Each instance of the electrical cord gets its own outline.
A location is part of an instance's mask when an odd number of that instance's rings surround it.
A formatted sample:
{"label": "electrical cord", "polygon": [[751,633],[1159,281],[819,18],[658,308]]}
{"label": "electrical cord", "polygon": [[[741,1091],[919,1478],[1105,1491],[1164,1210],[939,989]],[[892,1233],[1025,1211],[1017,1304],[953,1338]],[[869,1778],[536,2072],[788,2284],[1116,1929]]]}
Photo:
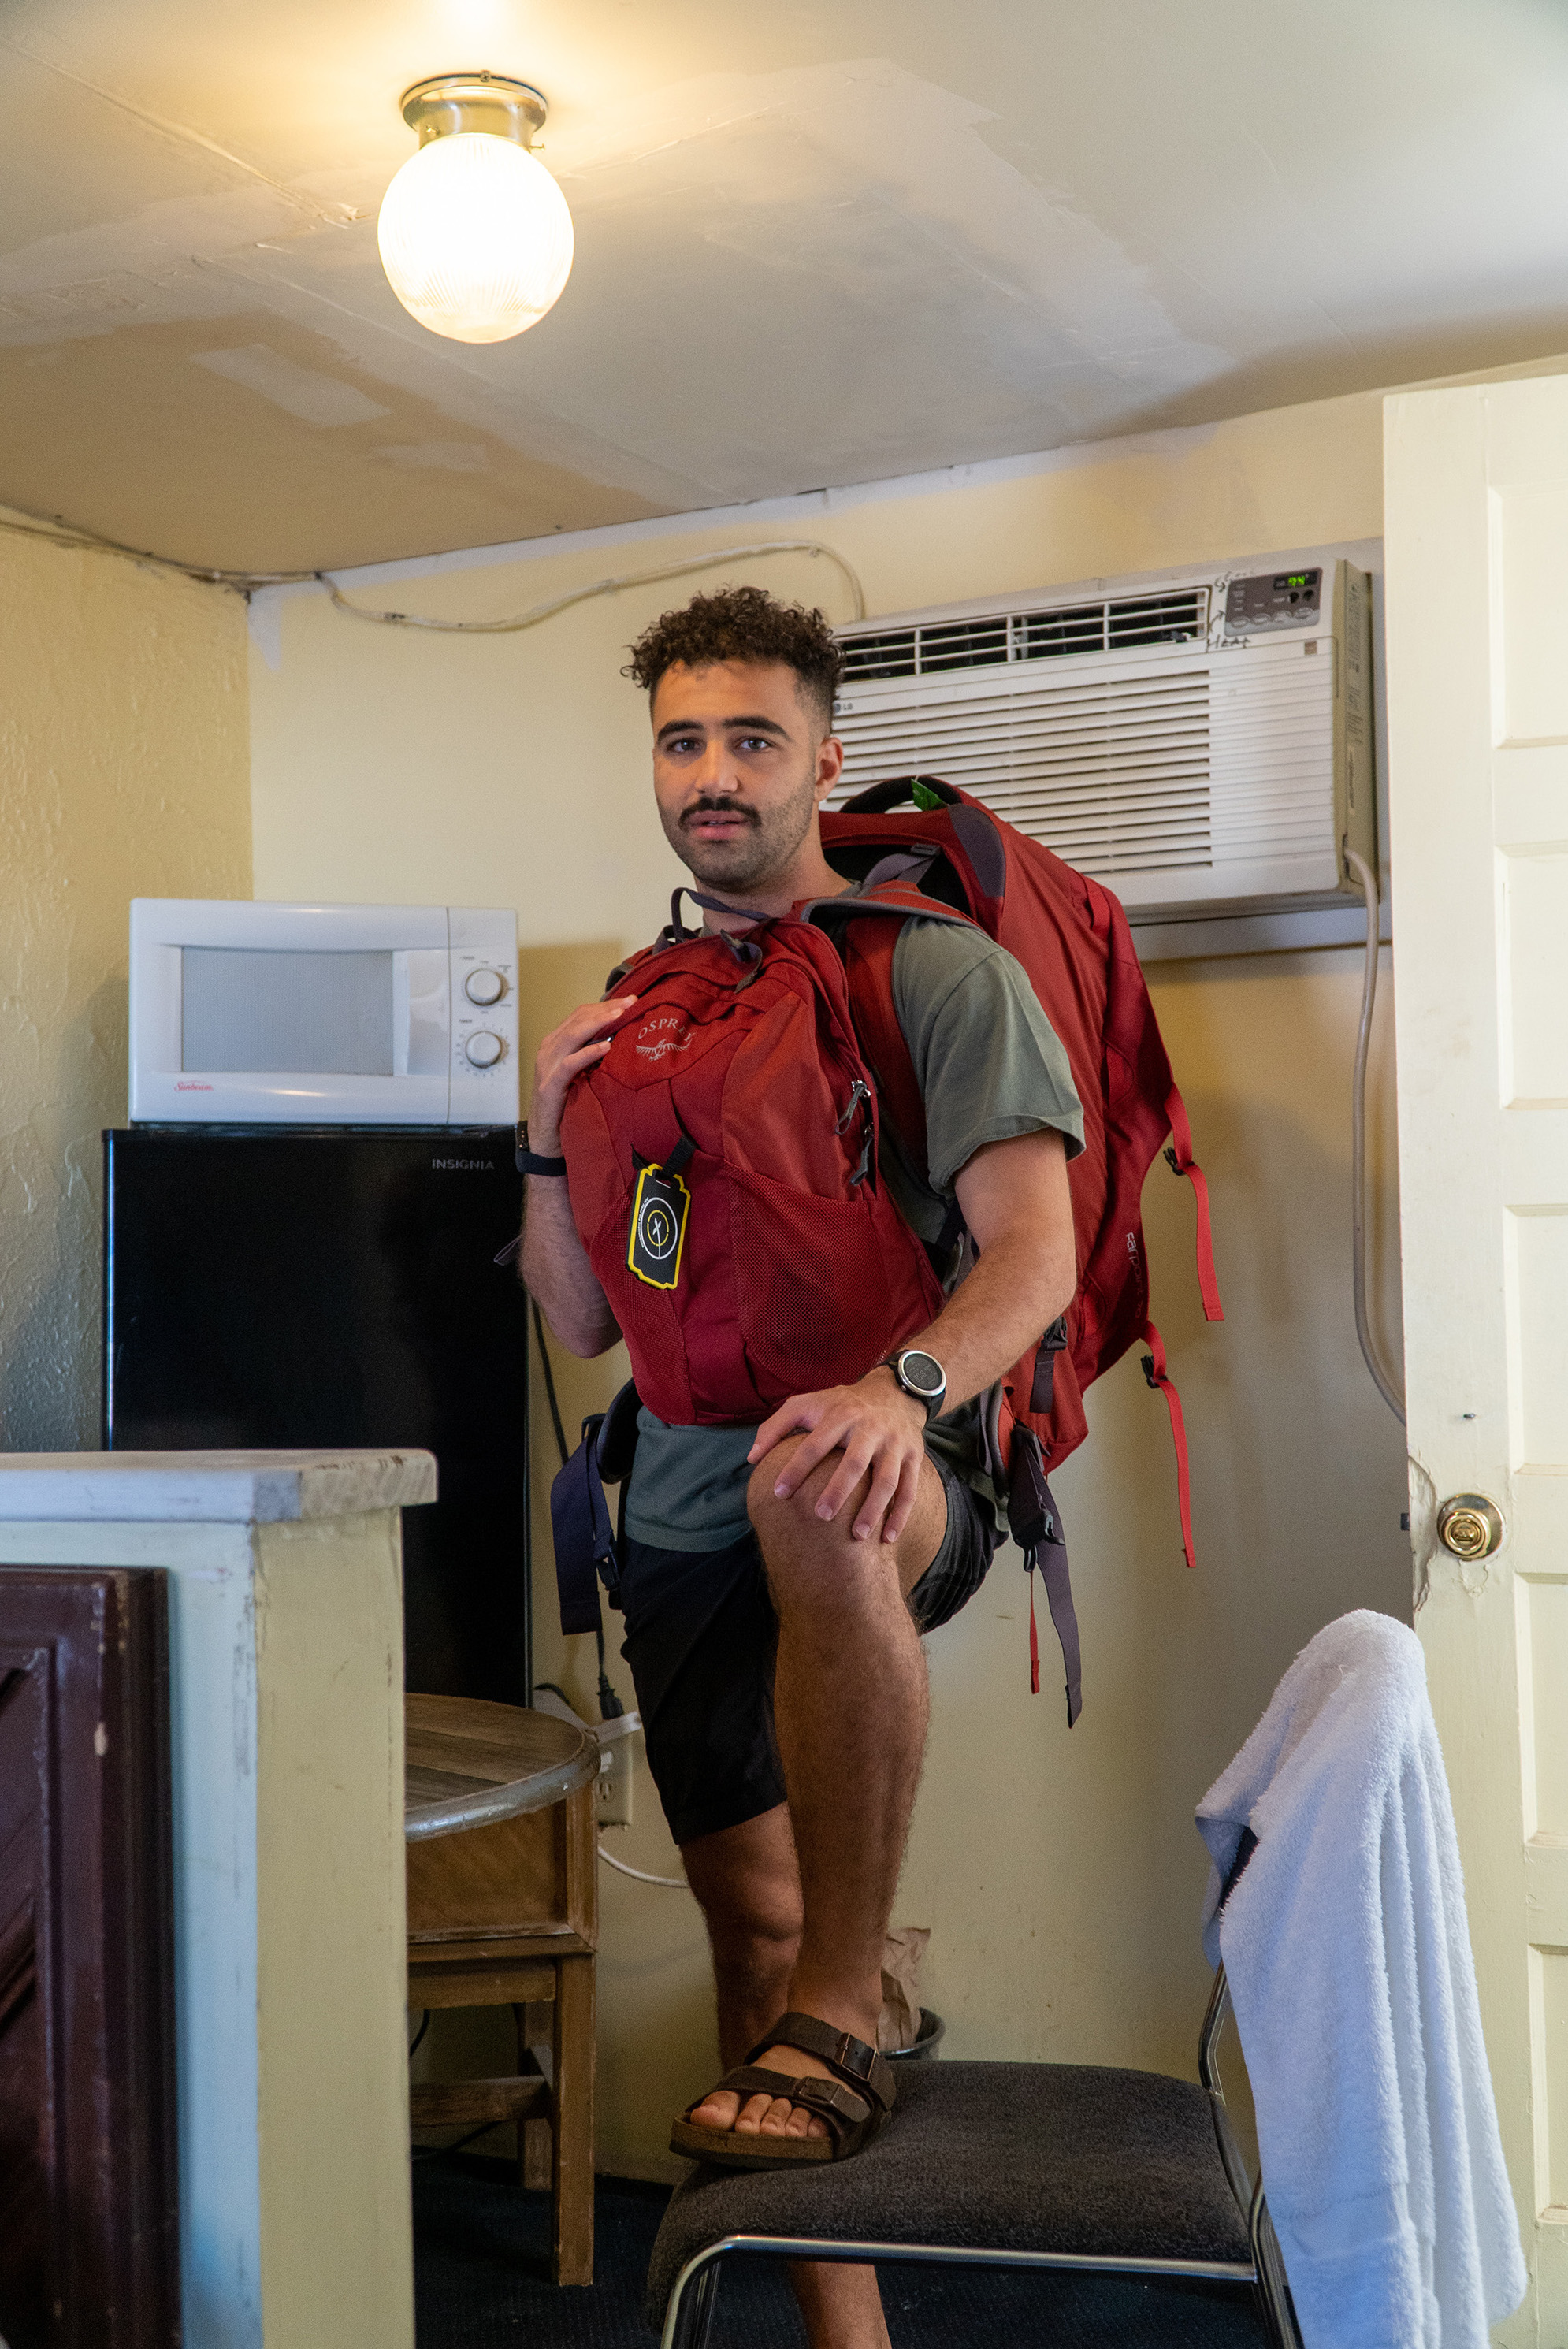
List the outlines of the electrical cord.
{"label": "electrical cord", "polygon": [[637,1868],[617,1858],[609,1852],[601,1840],[598,1846],[599,1857],[620,1873],[642,1882],[668,1889],[689,1890],[690,1887],[685,1878],[676,1878],[650,1873]]}
{"label": "electrical cord", "polygon": [[392,611],[367,610],[348,601],[328,573],[318,569],[248,572],[190,564],[0,500],[8,511],[0,517],[0,531],[45,541],[66,550],[103,552],[247,596],[265,586],[314,584],[324,587],[336,608],[367,623],[435,632],[492,635],[521,632],[583,601],[640,585],[679,576],[730,562],[791,551],[826,558],[837,567],[851,589],[856,620],[865,617],[864,591],[857,573],[843,556],[824,543],[803,539],[763,542],[722,549],[638,573],[610,575],[519,614],[492,621],[448,620]]}
{"label": "electrical cord", "polygon": [[262,573],[232,572],[217,567],[199,565],[135,546],[50,516],[40,515],[0,499],[9,512],[0,516],[0,531],[42,540],[67,550],[107,552],[131,561],[245,595],[267,585],[317,582],[321,575],[313,570]]}
{"label": "electrical cord", "polygon": [[1353,1182],[1353,1294],[1357,1339],[1367,1367],[1383,1399],[1402,1424],[1407,1420],[1402,1392],[1380,1359],[1372,1333],[1367,1303],[1367,1257],[1366,1093],[1371,1026],[1377,989],[1379,949],[1379,899],[1377,877],[1361,856],[1346,850],[1346,861],[1362,892],[1367,906],[1367,936],[1363,991],[1354,1068],[1352,1103]]}
{"label": "electrical cord", "polygon": [[423,2012],[423,2018],[414,2038],[407,2047],[407,2059],[411,2062],[422,2042],[429,2027],[432,2011],[428,2009]]}
{"label": "electrical cord", "polygon": [[352,616],[377,624],[437,632],[493,635],[521,632],[585,600],[630,587],[680,576],[729,562],[786,552],[804,553],[826,558],[835,565],[851,587],[856,620],[865,617],[864,592],[858,574],[845,558],[823,543],[804,539],[790,539],[729,547],[639,572],[605,577],[508,617],[487,621],[447,620],[387,610],[371,611],[349,602],[325,571],[315,574],[336,607]]}
{"label": "electrical cord", "polygon": [[533,1325],[542,1367],[550,1414],[562,1465],[566,1465],[569,1456],[569,1449],[547,1346],[542,1311],[536,1300],[531,1300]]}

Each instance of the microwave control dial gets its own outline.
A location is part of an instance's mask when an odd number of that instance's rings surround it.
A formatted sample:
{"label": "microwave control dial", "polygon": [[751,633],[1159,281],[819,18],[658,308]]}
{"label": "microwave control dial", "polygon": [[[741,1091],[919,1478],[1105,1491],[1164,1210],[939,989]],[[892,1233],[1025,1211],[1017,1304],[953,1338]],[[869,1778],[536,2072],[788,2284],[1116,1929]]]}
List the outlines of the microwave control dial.
{"label": "microwave control dial", "polygon": [[505,991],[505,983],[500,974],[492,968],[480,968],[469,974],[464,984],[464,991],[469,1000],[479,1006],[490,1006],[499,1001]]}
{"label": "microwave control dial", "polygon": [[490,1031],[481,1030],[476,1031],[466,1040],[464,1047],[466,1057],[470,1063],[479,1068],[488,1068],[493,1066],[502,1058],[505,1048],[501,1038]]}

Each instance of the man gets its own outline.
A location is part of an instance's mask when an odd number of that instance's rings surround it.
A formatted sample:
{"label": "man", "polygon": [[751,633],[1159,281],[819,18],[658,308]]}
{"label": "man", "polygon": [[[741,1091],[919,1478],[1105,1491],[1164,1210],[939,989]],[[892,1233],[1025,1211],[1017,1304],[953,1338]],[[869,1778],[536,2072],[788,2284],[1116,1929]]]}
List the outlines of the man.
{"label": "man", "polygon": [[[913,1347],[946,1374],[938,1419],[886,1363],[850,1385],[793,1396],[756,1428],[666,1426],[644,1409],[627,1500],[621,1602],[650,1766],[710,1934],[725,2064],[762,2042],[758,2064],[787,2083],[833,2078],[830,2062],[765,2036],[783,2014],[806,2015],[874,2048],[881,2002],[880,1962],[921,1765],[928,1711],[922,1636],[965,1605],[986,1572],[1003,1525],[982,1433],[985,1392],[1069,1303],[1077,1276],[1066,1160],[1082,1145],[1081,1114],[1064,1052],[1019,966],[975,927],[913,917],[901,929],[892,968],[894,1005],[926,1106],[927,1181],[882,1121],[881,1176],[918,1237],[935,1245],[954,1199],[970,1237],[966,1274]],[[696,598],[645,632],[627,673],[650,694],[655,801],[667,840],[708,899],[707,928],[735,932],[850,886],[824,856],[818,815],[843,765],[830,725],[840,653],[822,617],[747,587]],[[521,1272],[557,1335],[574,1353],[598,1355],[620,1334],[573,1221],[565,1179],[531,1173]],[[711,2158],[791,2156],[790,2139],[842,2137],[842,2129],[790,2095],[719,2086],[676,2125],[683,2150],[712,2137]],[[579,1009],[539,1049],[529,1141],[536,1158],[558,1156],[562,1112],[573,1079],[595,1067],[628,998]],[[882,2349],[887,2338],[872,2269],[814,2267],[796,2275],[815,2349]]]}

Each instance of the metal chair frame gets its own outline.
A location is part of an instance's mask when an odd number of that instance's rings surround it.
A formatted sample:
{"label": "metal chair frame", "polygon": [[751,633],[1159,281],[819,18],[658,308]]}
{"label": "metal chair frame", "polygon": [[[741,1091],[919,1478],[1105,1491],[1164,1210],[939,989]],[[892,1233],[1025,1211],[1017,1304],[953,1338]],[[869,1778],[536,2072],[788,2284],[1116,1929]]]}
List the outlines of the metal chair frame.
{"label": "metal chair frame", "polygon": [[1036,2270],[1049,2269],[1251,2284],[1272,2349],[1304,2349],[1261,2179],[1252,2180],[1230,2117],[1218,2069],[1218,2047],[1233,2007],[1222,1964],[1216,1972],[1200,2035],[1197,2066],[1201,2084],[1209,2098],[1221,2161],[1237,2208],[1246,2220],[1253,2257],[1250,2263],[1063,2253],[1051,2251],[733,2234],[703,2248],[687,2261],[674,2282],[666,2307],[661,2349],[708,2349],[723,2258],[732,2254],[859,2264],[899,2263]]}

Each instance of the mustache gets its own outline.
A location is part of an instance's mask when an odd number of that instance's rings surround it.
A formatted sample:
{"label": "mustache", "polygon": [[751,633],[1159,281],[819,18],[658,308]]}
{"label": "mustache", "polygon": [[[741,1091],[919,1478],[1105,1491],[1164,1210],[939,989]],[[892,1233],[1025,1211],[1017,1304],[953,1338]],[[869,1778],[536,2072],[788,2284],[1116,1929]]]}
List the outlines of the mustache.
{"label": "mustache", "polygon": [[683,813],[679,821],[683,826],[704,813],[721,813],[738,816],[755,828],[758,826],[760,819],[756,812],[733,796],[704,793]]}

